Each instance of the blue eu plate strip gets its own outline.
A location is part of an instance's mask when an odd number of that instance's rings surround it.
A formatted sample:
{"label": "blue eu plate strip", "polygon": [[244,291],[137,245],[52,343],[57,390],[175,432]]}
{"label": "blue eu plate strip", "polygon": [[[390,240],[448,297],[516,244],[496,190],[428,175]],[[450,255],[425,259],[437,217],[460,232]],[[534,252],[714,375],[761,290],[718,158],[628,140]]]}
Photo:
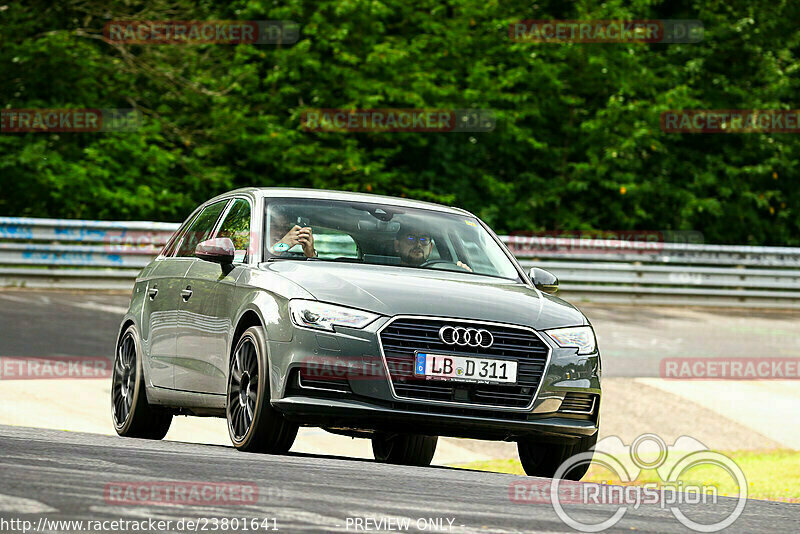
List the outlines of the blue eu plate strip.
{"label": "blue eu plate strip", "polygon": [[418,353],[416,360],[416,375],[424,375],[426,366],[426,353]]}

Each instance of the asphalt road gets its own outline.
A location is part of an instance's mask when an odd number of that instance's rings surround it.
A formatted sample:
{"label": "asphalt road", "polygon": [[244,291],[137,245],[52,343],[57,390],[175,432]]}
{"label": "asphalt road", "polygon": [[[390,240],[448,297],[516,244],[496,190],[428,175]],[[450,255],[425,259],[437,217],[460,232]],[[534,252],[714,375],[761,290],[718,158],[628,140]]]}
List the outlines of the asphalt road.
{"label": "asphalt road", "polygon": [[[51,520],[172,520],[171,527],[160,531],[243,532],[247,530],[219,522],[223,519],[262,520],[251,532],[263,531],[265,517],[282,532],[313,532],[420,531],[420,524],[429,532],[575,532],[560,519],[549,502],[513,502],[508,494],[511,483],[536,481],[547,486],[548,480],[437,467],[427,468],[398,467],[349,458],[295,454],[276,456],[237,453],[231,447],[174,442],[153,442],[71,432],[0,426],[0,533],[21,532],[19,520],[30,521],[35,528],[42,517]],[[800,354],[800,314],[728,310],[582,305],[598,334],[606,376],[658,376],[658,363],[663,356],[752,356],[762,354],[793,356]],[[0,356],[111,356],[119,321],[127,306],[128,295],[35,291],[0,291]],[[156,483],[169,481],[234,482],[257,488],[258,501],[247,504],[208,503],[193,505],[120,504],[106,498],[107,484]],[[800,505],[749,500],[741,516],[726,532],[797,532]],[[689,532],[669,510],[653,504],[628,509],[622,520],[607,532]],[[734,508],[736,500],[723,498],[715,505],[681,505],[681,510],[694,520],[706,524],[724,519]],[[616,505],[567,505],[570,515],[586,522],[598,522],[612,516]],[[44,523],[39,532],[75,532],[79,527]],[[193,527],[176,524],[181,519],[202,521]]]}
{"label": "asphalt road", "polygon": [[0,290],[0,356],[46,357],[51,356],[108,356],[110,360],[114,353],[115,337],[129,301],[129,295],[77,292],[41,291],[16,291]]}
{"label": "asphalt road", "polygon": [[[418,520],[439,519],[440,528],[425,531],[462,533],[555,532],[574,532],[558,518],[551,504],[510,502],[509,485],[516,481],[546,480],[445,468],[421,468],[390,466],[364,460],[302,455],[275,456],[240,453],[229,447],[170,442],[156,442],[78,433],[0,426],[0,523],[3,532],[12,532],[10,520],[28,520],[36,527],[43,516],[49,520],[171,520],[174,532],[180,519],[208,520],[206,530],[232,532],[236,529],[213,530],[213,518],[269,519],[282,532],[364,532],[354,520],[370,518],[370,525],[393,518],[395,529],[407,518],[410,532],[420,531]],[[236,505],[204,502],[200,505],[119,504],[107,497],[106,486],[169,481],[252,483],[257,489],[257,502]],[[746,532],[795,533],[800,519],[800,505],[748,500],[741,516],[725,532]],[[669,511],[655,505],[644,505],[629,509],[618,524],[606,532],[689,532]],[[681,510],[694,521],[710,523],[722,520],[732,510],[736,500],[722,497],[717,505],[681,505]],[[579,520],[598,522],[613,515],[616,505],[567,505],[567,511]],[[75,526],[58,532],[77,531]]]}
{"label": "asphalt road", "polygon": [[[800,357],[800,311],[782,311],[678,308],[674,307],[610,305],[576,303],[593,323],[602,355],[605,376],[646,377],[659,377],[659,363],[663,357]],[[120,319],[128,305],[129,295],[113,294],[47,291],[24,291],[2,290],[0,294],[0,356],[112,356]]]}

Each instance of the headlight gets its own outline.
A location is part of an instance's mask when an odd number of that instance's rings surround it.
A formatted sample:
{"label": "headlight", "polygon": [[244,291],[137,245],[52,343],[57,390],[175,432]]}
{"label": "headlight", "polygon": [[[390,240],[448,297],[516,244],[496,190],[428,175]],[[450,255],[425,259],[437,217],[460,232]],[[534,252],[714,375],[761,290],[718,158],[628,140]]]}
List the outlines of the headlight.
{"label": "headlight", "polygon": [[363,311],[315,301],[301,300],[291,300],[289,304],[291,318],[295,325],[310,328],[333,331],[335,326],[345,326],[353,328],[363,328],[379,317],[379,315]]}
{"label": "headlight", "polygon": [[578,348],[578,355],[592,354],[596,349],[596,339],[593,330],[590,326],[583,326],[579,327],[573,327],[550,330],[545,331],[561,348]]}

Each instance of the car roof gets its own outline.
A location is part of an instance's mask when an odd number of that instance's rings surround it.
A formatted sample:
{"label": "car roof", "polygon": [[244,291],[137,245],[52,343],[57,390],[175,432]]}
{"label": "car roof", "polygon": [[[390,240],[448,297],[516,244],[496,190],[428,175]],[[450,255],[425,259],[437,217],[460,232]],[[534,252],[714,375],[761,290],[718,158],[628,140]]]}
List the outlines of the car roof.
{"label": "car roof", "polygon": [[301,198],[368,202],[377,204],[434,210],[456,214],[462,214],[474,215],[467,210],[424,201],[366,193],[351,192],[319,189],[295,188],[250,187],[232,190],[206,202],[208,202],[238,194],[245,194],[257,197],[274,198]]}

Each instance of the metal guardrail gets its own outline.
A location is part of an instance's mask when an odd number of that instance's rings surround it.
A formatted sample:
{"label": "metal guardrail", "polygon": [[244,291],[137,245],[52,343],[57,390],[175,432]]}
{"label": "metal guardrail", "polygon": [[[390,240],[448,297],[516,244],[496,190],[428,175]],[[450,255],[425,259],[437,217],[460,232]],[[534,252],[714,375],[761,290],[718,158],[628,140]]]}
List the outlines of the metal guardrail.
{"label": "metal guardrail", "polygon": [[137,273],[156,255],[179,225],[171,223],[99,221],[0,217],[0,287],[20,287],[119,290],[130,290]]}
{"label": "metal guardrail", "polygon": [[[552,271],[561,280],[560,295],[574,302],[581,301],[800,309],[800,248],[740,246],[515,236],[502,236],[503,240],[526,268],[536,266]],[[0,287],[20,287],[129,290],[138,271],[154,257],[179,225],[169,223],[89,221],[0,217]]]}
{"label": "metal guardrail", "polygon": [[552,271],[561,281],[560,290],[569,300],[680,305],[725,306],[771,308],[800,308],[800,248],[717,245],[631,241],[512,236],[504,236],[503,239],[525,268],[536,266]]}

